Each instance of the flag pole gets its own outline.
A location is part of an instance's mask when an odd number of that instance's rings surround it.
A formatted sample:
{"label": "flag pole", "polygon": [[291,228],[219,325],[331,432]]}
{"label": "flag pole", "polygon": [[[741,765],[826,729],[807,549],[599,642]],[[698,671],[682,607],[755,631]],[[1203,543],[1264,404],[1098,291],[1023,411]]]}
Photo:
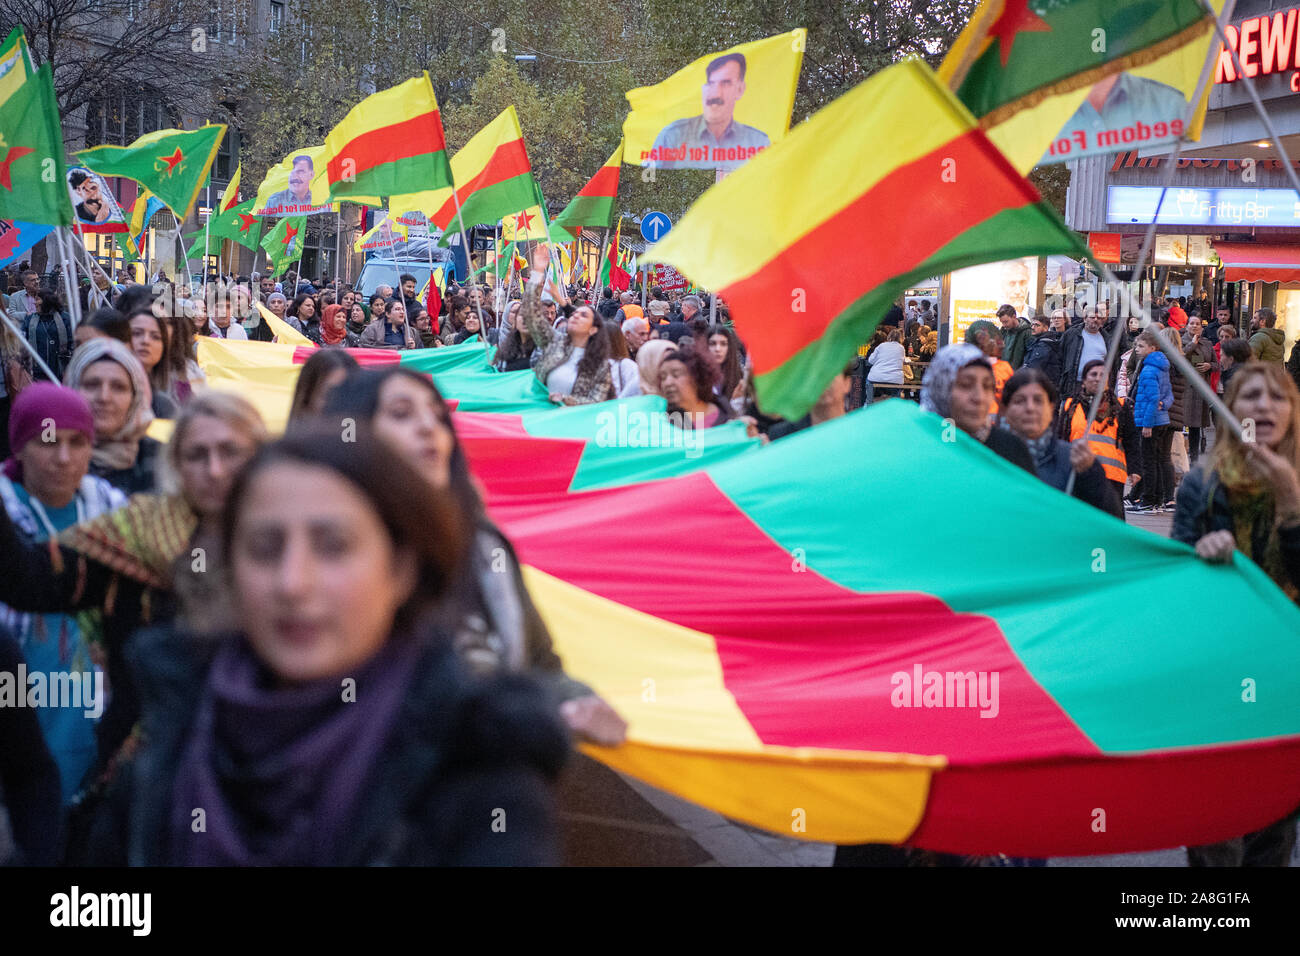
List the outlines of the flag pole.
{"label": "flag pole", "polygon": [[331,279],[340,283],[335,289],[337,299],[341,299],[341,286],[342,278],[338,268],[341,251],[341,216],[342,202],[340,202],[336,211],[336,228],[335,259],[332,264],[332,274]]}
{"label": "flag pole", "polygon": [[[208,280],[207,274],[209,251],[209,228],[211,216],[211,178],[209,174],[205,197],[208,212],[205,218],[204,227],[204,244],[203,275],[204,297],[206,304]],[[220,263],[217,270],[220,271]]]}
{"label": "flag pole", "polygon": [[[1181,151],[1186,142],[1185,133],[1175,143],[1169,157],[1164,179],[1155,211],[1145,233],[1133,274],[1140,276],[1149,258],[1164,200],[1173,183]],[[1195,390],[1202,394],[1213,408],[1223,414],[1230,427],[1240,436],[1240,425],[1181,353],[1174,357],[1171,344],[1159,336],[1161,347]],[[1104,370],[1105,387],[1098,390],[1091,402],[1083,436],[1087,438],[1099,413],[1102,398],[1109,387],[1110,377],[1119,353],[1119,347],[1127,322],[1117,315],[1108,348]],[[1193,95],[1185,111],[1184,130],[1189,128],[1219,56],[1219,52],[1211,42]],[[1122,291],[1129,313],[1137,304],[1143,330],[1150,326],[1149,311],[1141,307],[1124,284]],[[1120,288],[1119,281],[1108,267],[1094,260],[1093,264],[1101,270],[1107,285]],[[1222,13],[1223,23],[1231,18],[1236,0],[1226,0]],[[1067,479],[1065,494],[1072,494],[1077,472],[1072,469]],[[1222,24],[1206,6],[1219,34],[1223,38]],[[1287,166],[1300,194],[1300,183],[1288,161]],[[1284,152],[1278,141],[1279,152]]]}
{"label": "flag pole", "polygon": [[68,299],[68,306],[69,312],[74,318],[77,324],[80,324],[81,318],[80,304],[75,295],[75,286],[70,275],[71,266],[67,262],[68,254],[63,245],[64,237],[61,230],[57,229],[53,232],[54,242],[54,247],[56,251],[66,295]]}
{"label": "flag pole", "polygon": [[610,227],[606,226],[601,246],[598,251],[597,265],[593,279],[593,300],[592,305],[594,308],[599,300],[600,293],[604,290],[600,285],[601,280],[600,275],[602,266],[604,262],[605,252],[609,242]]}

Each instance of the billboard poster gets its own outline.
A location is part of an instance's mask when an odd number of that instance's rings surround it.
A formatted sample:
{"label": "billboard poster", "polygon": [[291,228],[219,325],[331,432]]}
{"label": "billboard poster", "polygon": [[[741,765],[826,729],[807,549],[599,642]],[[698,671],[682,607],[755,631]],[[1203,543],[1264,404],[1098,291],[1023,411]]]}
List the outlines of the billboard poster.
{"label": "billboard poster", "polygon": [[[1038,259],[1031,256],[975,266],[953,272],[950,278],[949,322],[951,342],[963,342],[966,331],[975,320],[984,319],[997,323],[996,310],[1005,303],[1015,307],[1020,318],[1028,318],[1036,305],[1036,294]],[[1054,257],[1072,262],[1068,257]]]}

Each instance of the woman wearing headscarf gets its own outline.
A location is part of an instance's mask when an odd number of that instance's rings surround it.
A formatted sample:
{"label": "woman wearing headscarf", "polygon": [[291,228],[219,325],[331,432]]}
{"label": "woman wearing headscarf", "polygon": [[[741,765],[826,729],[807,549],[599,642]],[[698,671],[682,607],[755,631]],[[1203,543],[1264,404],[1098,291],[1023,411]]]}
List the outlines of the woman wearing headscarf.
{"label": "woman wearing headscarf", "polygon": [[947,419],[995,453],[1032,474],[1036,474],[1034,463],[1023,441],[1008,431],[993,427],[987,411],[994,400],[995,386],[991,359],[977,346],[967,343],[947,345],[937,351],[923,378],[920,403],[922,408]]}
{"label": "woman wearing headscarf", "polygon": [[360,337],[347,330],[345,308],[337,303],[325,306],[322,321],[306,334],[309,339],[324,348],[351,348],[360,346]]}
{"label": "woman wearing headscarf", "polygon": [[[221,551],[230,576],[235,626],[223,636],[198,636],[183,628],[149,629],[134,639],[129,652],[141,686],[143,745],[114,787],[90,837],[91,864],[196,866],[535,865],[559,862],[551,785],[567,754],[567,739],[533,682],[514,674],[478,682],[465,673],[437,619],[436,609],[460,578],[469,544],[467,521],[451,496],[429,494],[421,477],[395,450],[364,431],[346,444],[330,429],[289,434],[257,455],[239,477],[221,526]],[[194,808],[204,808],[204,827],[194,827]]]}
{"label": "woman wearing headscarf", "polygon": [[587,686],[565,674],[549,633],[526,589],[513,547],[487,515],[473,481],[446,404],[430,378],[407,369],[363,370],[350,379],[347,388],[332,391],[324,404],[323,416],[333,421],[346,416],[370,428],[407,458],[438,494],[450,491],[472,523],[472,541],[464,578],[453,591],[456,599],[447,610],[456,647],[471,669],[479,673],[526,670],[541,680],[573,731],[609,747],[622,741],[626,728],[621,718]]}
{"label": "woman wearing headscarf", "polygon": [[[1222,424],[1211,452],[1186,474],[1178,489],[1171,537],[1193,546],[1198,557],[1210,563],[1230,563],[1237,551],[1257,564],[1292,601],[1300,604],[1300,393],[1281,363],[1246,361],[1229,384],[1223,400],[1237,420],[1254,422],[1254,441],[1246,441]],[[1296,841],[1296,812],[1254,833],[1212,845],[1187,848],[1190,866],[1287,866]]]}
{"label": "woman wearing headscarf", "polygon": [[83,344],[74,354],[65,373],[64,384],[80,392],[90,404],[95,422],[95,447],[92,456],[91,473],[103,478],[128,495],[155,490],[156,465],[161,444],[145,434],[152,420],[152,390],[143,367],[130,348],[114,339],[97,338]]}
{"label": "woman wearing headscarf", "polygon": [[676,346],[671,341],[664,339],[653,339],[646,342],[638,349],[636,359],[641,385],[641,394],[660,395],[660,367],[666,354],[675,350]]}

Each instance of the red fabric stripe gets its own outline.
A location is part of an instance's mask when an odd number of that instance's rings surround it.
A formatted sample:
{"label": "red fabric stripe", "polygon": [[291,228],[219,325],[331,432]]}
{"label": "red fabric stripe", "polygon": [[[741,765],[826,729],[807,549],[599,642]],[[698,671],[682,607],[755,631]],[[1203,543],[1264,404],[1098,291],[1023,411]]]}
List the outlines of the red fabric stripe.
{"label": "red fabric stripe", "polygon": [[[858,594],[792,562],[792,558],[730,501],[703,472],[667,481],[570,495],[559,508],[553,493],[492,501],[492,513],[514,542],[522,560],[592,593],[714,636],[728,689],[761,739],[766,744],[945,755],[954,763],[1099,755],[1096,748],[1022,666],[992,618],[955,613],[935,597],[923,594]],[[976,707],[894,707],[891,697],[893,673],[911,673],[918,663],[924,671],[957,672],[979,669],[999,674],[997,718],[981,718]],[[670,559],[684,548],[691,548],[689,568]],[[646,500],[664,502],[648,521]],[[714,569],[705,580],[691,570],[700,566]],[[599,560],[592,560],[592,542],[599,542]],[[637,533],[610,532],[633,527]]]}
{"label": "red fabric stripe", "polygon": [[[791,243],[749,277],[720,290],[752,352],[755,372],[760,375],[778,366],[821,335],[833,320],[866,292],[890,278],[912,270],[961,233],[1001,211],[1037,202],[1038,194],[1023,178],[1019,177],[981,131],[973,131],[897,169],[814,230]],[[880,215],[889,215],[891,228],[878,227]],[[943,182],[945,169],[953,171],[955,182]]]}
{"label": "red fabric stripe", "polygon": [[[496,148],[483,168],[464,184],[458,183],[457,188],[462,207],[473,192],[502,182],[513,177],[529,173],[531,168],[523,139],[517,139],[501,144]],[[456,212],[455,198],[449,197],[431,219],[441,229],[452,220]]]}
{"label": "red fabric stripe", "polygon": [[366,131],[348,142],[327,164],[328,178],[331,183],[342,181],[344,159],[351,159],[355,164],[354,175],[358,175],[382,164],[397,161],[407,157],[445,151],[445,144],[439,112],[434,110],[403,121]]}
{"label": "red fabric stripe", "polygon": [[578,439],[543,438],[530,435],[523,427],[521,417],[515,414],[479,413],[465,412],[454,415],[454,425],[472,472],[485,489],[485,498],[489,505],[503,497],[533,494],[560,495],[567,494],[585,448],[585,441]]}
{"label": "red fabric stripe", "polygon": [[601,168],[589,181],[577,195],[587,197],[614,198],[618,191],[620,168],[616,166],[607,166]]}
{"label": "red fabric stripe", "polygon": [[[1051,846],[1053,855],[1089,855],[1178,847],[1193,837],[1204,844],[1254,831],[1281,818],[1295,808],[1300,790],[1300,741],[1132,757],[951,769],[934,775],[926,816],[908,842],[931,849],[980,854],[1042,855],[1042,847]],[[1243,781],[1249,781],[1249,796],[1243,796]],[[1094,821],[1106,823],[1104,830],[1093,826]],[[1097,809],[1105,810],[1104,822],[1097,816]]]}

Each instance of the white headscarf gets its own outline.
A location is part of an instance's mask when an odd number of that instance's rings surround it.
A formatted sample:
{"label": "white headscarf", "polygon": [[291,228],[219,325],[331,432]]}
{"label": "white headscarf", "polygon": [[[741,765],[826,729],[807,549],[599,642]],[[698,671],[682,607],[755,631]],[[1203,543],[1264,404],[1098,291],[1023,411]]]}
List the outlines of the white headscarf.
{"label": "white headscarf", "polygon": [[85,342],[75,350],[65,372],[64,385],[79,391],[82,376],[89,366],[104,359],[114,360],[125,369],[133,387],[133,396],[123,426],[113,435],[96,435],[92,459],[93,464],[103,470],[118,471],[132,467],[138,455],[139,444],[154,416],[152,410],[152,392],[147,375],[138,359],[124,343],[112,338],[98,337]]}

